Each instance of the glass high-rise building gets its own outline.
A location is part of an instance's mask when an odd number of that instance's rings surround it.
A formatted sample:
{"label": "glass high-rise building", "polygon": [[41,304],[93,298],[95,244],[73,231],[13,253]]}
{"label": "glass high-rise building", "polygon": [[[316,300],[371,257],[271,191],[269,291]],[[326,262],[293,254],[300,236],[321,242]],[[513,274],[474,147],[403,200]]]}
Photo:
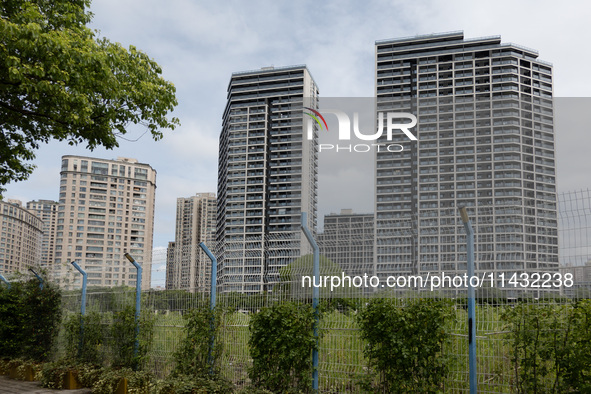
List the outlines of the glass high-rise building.
{"label": "glass high-rise building", "polygon": [[300,225],[302,211],[307,213],[307,222],[310,229],[316,229],[317,162],[317,129],[308,140],[304,118],[304,107],[317,108],[318,89],[306,66],[277,67],[267,67],[259,70],[233,73],[228,88],[228,100],[223,116],[219,145],[217,237],[218,245],[218,283],[221,291],[258,292],[271,289],[273,284],[279,282],[279,269],[308,251],[307,243],[300,242]]}
{"label": "glass high-rise building", "polygon": [[395,134],[392,142],[404,145],[404,151],[393,153],[385,151],[376,153],[376,231],[377,239],[375,269],[379,276],[435,272],[466,272],[465,233],[458,215],[458,207],[467,206],[476,233],[476,270],[512,273],[557,270],[558,254],[556,199],[556,171],[553,116],[552,65],[539,59],[536,50],[503,42],[499,36],[465,39],[461,31],[386,40],[376,41],[376,92],[378,112],[410,112],[419,119],[414,131],[419,141],[412,141],[401,133]]}

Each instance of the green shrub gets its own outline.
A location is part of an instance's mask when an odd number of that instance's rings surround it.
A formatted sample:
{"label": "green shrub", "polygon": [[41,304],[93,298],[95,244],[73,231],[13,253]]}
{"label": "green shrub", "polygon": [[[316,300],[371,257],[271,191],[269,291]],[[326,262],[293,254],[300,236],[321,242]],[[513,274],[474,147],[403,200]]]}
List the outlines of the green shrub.
{"label": "green shrub", "polygon": [[4,286],[0,285],[0,316],[3,316],[0,320],[0,356],[7,358],[14,358],[19,356],[21,349],[22,334],[21,329],[25,317],[23,312],[20,308],[22,302],[20,299],[21,292],[17,284],[13,284],[10,289]]}
{"label": "green shrub", "polygon": [[214,375],[219,376],[220,363],[222,352],[222,340],[220,330],[222,319],[222,313],[220,309],[213,311],[208,307],[205,306],[200,308],[191,310],[183,316],[186,321],[185,326],[186,335],[174,355],[176,363],[174,373],[180,375],[188,375],[205,378]]}
{"label": "green shrub", "polygon": [[[517,393],[537,393],[554,392],[554,387],[560,384],[560,376],[556,372],[553,362],[557,356],[560,357],[564,350],[562,345],[570,334],[565,330],[567,321],[561,313],[565,309],[555,305],[544,305],[520,303],[511,308],[506,309],[501,317],[507,324],[506,328],[510,332],[509,337],[514,375],[513,386]],[[558,345],[561,349],[554,347]]]}
{"label": "green shrub", "polygon": [[226,380],[217,378],[202,378],[193,376],[181,375],[177,375],[156,382],[153,391],[154,394],[228,394],[234,392],[234,386]]}
{"label": "green shrub", "polygon": [[53,389],[62,389],[63,387],[64,378],[67,372],[74,369],[72,365],[67,363],[61,362],[48,362],[43,364],[41,371],[41,383],[42,387]]}
{"label": "green shrub", "polygon": [[250,331],[249,346],[250,354],[253,360],[253,365],[249,372],[249,376],[255,387],[272,391],[285,393],[294,392],[310,392],[312,387],[312,351],[317,345],[313,332],[315,313],[310,305],[302,305],[290,302],[284,303],[265,308],[251,318],[249,327]]}
{"label": "green shrub", "polygon": [[64,324],[66,341],[66,351],[67,357],[80,363],[102,364],[102,349],[105,339],[105,329],[101,323],[101,314],[97,312],[88,312],[84,317],[79,313],[73,314],[67,318]]}
{"label": "green shrub", "polygon": [[449,359],[442,354],[442,348],[449,335],[446,331],[446,323],[452,315],[450,304],[443,300],[421,299],[398,301],[401,305],[396,305],[397,299],[372,299],[358,316],[362,337],[367,343],[364,353],[368,360],[370,367],[379,375],[366,377],[365,387],[370,391],[389,392],[437,392],[443,389],[442,385],[448,369]]}
{"label": "green shrub", "polygon": [[134,355],[136,331],[135,312],[135,307],[128,306],[124,309],[114,314],[110,332],[111,346],[113,350],[113,355],[112,366],[116,368],[132,368],[137,369],[144,363],[153,341],[154,323],[155,320],[153,315],[144,311],[141,315],[139,321],[139,345],[137,355]]}
{"label": "green shrub", "polygon": [[507,309],[502,316],[509,334],[512,368],[514,372],[513,385],[516,392],[521,393],[591,392],[591,302],[586,299],[575,304],[557,305],[518,304],[513,308]]}
{"label": "green shrub", "polygon": [[0,353],[1,357],[15,358],[20,357],[38,362],[42,362],[48,359],[56,336],[58,331],[61,318],[61,291],[46,281],[43,289],[39,289],[39,283],[36,279],[23,282],[13,281],[9,289],[1,285],[0,290],[0,346]]}
{"label": "green shrub", "polygon": [[565,386],[574,392],[587,393],[591,393],[591,300],[586,299],[576,303],[569,320],[570,320],[572,334],[569,342],[565,357],[561,358],[559,367],[564,373],[564,378]]}
{"label": "green shrub", "polygon": [[115,392],[120,383],[123,378],[126,378],[128,382],[128,394],[142,394],[149,393],[154,385],[156,380],[152,374],[141,371],[134,371],[128,368],[123,368],[121,369],[103,369],[92,385],[92,394],[111,394]]}
{"label": "green shrub", "polygon": [[102,367],[92,364],[78,364],[76,367],[78,374],[78,380],[83,387],[88,387],[88,388],[92,387],[95,383],[101,376],[105,369]]}

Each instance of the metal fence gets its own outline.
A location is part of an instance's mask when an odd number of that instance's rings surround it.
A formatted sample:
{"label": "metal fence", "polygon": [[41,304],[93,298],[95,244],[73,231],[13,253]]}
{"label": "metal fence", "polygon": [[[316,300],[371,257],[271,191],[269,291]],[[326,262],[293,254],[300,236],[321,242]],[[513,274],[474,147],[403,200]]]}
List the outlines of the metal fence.
{"label": "metal fence", "polygon": [[[474,229],[477,285],[475,289],[474,328],[478,392],[491,393],[515,391],[514,372],[511,365],[512,353],[506,323],[501,320],[501,314],[522,299],[537,305],[568,306],[574,297],[588,296],[590,247],[589,239],[590,197],[588,191],[560,196],[558,217],[541,217],[530,212],[539,206],[490,206],[468,207],[467,212]],[[319,288],[319,299],[360,299],[362,305],[377,295],[399,299],[410,298],[441,297],[454,299],[454,317],[446,328],[449,338],[442,351],[450,357],[450,370],[445,379],[445,392],[470,392],[468,308],[468,289],[465,284],[441,286],[442,272],[461,277],[466,273],[468,256],[466,232],[458,210],[421,211],[413,218],[376,222],[376,229],[367,221],[350,221],[325,227],[323,234],[314,236],[320,249],[319,276],[380,277],[380,286],[336,286],[331,290],[332,279]],[[224,345],[221,373],[239,387],[249,384],[248,369],[252,362],[248,351],[249,323],[252,315],[262,308],[286,300],[308,302],[312,299],[314,286],[306,286],[308,276],[313,280],[313,251],[303,234],[277,233],[264,238],[245,238],[240,243],[206,245],[218,259],[217,306],[226,307],[220,334]],[[320,392],[358,392],[360,378],[370,372],[354,310],[345,310],[338,306],[323,315],[320,324],[318,379]],[[184,335],[184,314],[192,308],[210,304],[210,294],[202,288],[188,286],[187,290],[144,291],[141,295],[141,309],[154,317],[154,340],[145,367],[163,378],[174,368],[174,353]],[[90,289],[87,295],[86,310],[99,312],[103,317],[103,324],[108,325],[113,313],[135,304],[135,291],[127,289]],[[255,267],[261,260],[267,272],[252,271],[254,275],[264,275],[265,291],[248,294],[230,291],[235,267],[241,268],[244,279],[248,267]],[[578,293],[563,285],[548,288],[522,285],[518,280],[510,284],[512,274],[572,274],[574,287],[580,289]],[[65,315],[80,311],[81,292],[68,292],[64,297]],[[416,279],[413,285],[383,286],[386,275],[380,275],[385,266],[389,269],[388,276]],[[558,245],[552,246],[555,239],[560,239],[561,262],[569,262],[570,267],[559,266],[552,256],[558,256]],[[379,263],[397,252],[403,257],[391,263]],[[545,220],[558,220],[558,235],[552,232],[555,227]],[[584,269],[587,263],[585,275],[574,276],[573,269]],[[536,242],[528,242],[526,238],[535,229]],[[185,249],[180,255],[204,256]],[[116,350],[105,348],[105,361]],[[527,258],[528,253],[536,258],[537,266]],[[56,349],[63,349],[63,336]],[[538,250],[526,250],[535,244]],[[496,231],[503,225],[506,232]],[[423,286],[416,285],[420,276]],[[191,283],[203,283],[202,278]],[[154,260],[162,258],[156,254]]]}

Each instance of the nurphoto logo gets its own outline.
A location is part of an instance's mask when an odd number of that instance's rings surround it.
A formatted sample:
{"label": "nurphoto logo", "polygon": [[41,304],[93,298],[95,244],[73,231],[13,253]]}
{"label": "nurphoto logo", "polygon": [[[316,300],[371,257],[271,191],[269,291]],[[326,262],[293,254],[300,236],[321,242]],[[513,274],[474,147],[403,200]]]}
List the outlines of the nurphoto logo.
{"label": "nurphoto logo", "polygon": [[[374,146],[379,151],[400,152],[405,149],[401,144],[391,143],[394,133],[401,132],[411,141],[416,141],[417,138],[410,129],[417,125],[417,119],[415,115],[409,113],[397,112],[378,112],[378,118],[377,131],[373,134],[366,134],[361,132],[359,125],[359,112],[353,112],[353,122],[351,122],[348,114],[342,110],[330,109],[323,109],[322,113],[335,115],[338,123],[338,128],[337,132],[339,141],[351,141],[352,132],[357,139],[364,141],[375,141],[375,143],[369,144],[319,144],[319,152],[329,150],[355,152],[370,152]],[[303,112],[308,115],[307,130],[307,140],[313,140],[313,124],[317,123],[321,130],[325,130],[329,132],[328,125],[323,115],[318,111],[308,107],[303,108],[311,112]],[[383,140],[384,130],[386,134],[386,141]]]}

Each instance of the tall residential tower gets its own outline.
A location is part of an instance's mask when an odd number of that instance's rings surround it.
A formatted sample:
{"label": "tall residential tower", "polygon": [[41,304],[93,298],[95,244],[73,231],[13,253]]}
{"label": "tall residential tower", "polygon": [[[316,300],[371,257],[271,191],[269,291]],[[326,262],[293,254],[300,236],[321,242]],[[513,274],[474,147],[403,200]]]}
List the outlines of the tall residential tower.
{"label": "tall residential tower", "polygon": [[42,268],[50,269],[53,265],[55,257],[55,237],[59,203],[55,201],[47,200],[36,200],[27,202],[26,206],[28,210],[36,214],[43,222],[43,233],[41,247],[41,257],[39,263]]}
{"label": "tall residential tower", "polygon": [[376,157],[376,271],[381,276],[393,274],[464,271],[466,258],[464,231],[458,217],[457,207],[467,206],[476,232],[476,259],[478,271],[515,272],[556,270],[558,266],[556,196],[556,173],[552,95],[552,65],[538,59],[537,51],[519,45],[502,43],[499,36],[465,40],[462,31],[380,41],[376,42],[376,92],[378,112],[409,112],[418,117],[417,133],[418,141],[411,141],[400,133],[393,142],[403,145],[405,150],[399,153],[379,152]]}
{"label": "tall residential tower", "polygon": [[[60,191],[60,203],[56,233],[56,247],[54,271],[56,279],[64,287],[70,287],[72,282],[67,280],[66,275],[71,261],[76,261],[88,274],[88,284],[108,287],[124,285],[136,286],[136,269],[124,258],[124,253],[129,252],[143,268],[142,279],[142,289],[150,289],[155,194],[156,184],[156,171],[147,164],[139,163],[136,159],[122,158],[112,160],[75,156],[62,156]],[[78,282],[79,274],[70,278]]]}
{"label": "tall residential tower", "polygon": [[16,272],[24,272],[30,268],[40,268],[41,246],[43,231],[43,222],[37,215],[23,207],[21,201],[12,199],[7,199],[0,202],[0,223],[1,227],[0,236],[0,273],[4,274]]}
{"label": "tall residential tower", "polygon": [[216,227],[216,200],[215,193],[197,193],[196,195],[186,198],[177,198],[176,223],[175,242],[170,242],[168,247],[166,289],[182,289],[190,291],[209,291],[211,276],[211,261],[198,245],[203,242],[210,248],[214,248]]}
{"label": "tall residential tower", "polygon": [[279,279],[279,269],[309,250],[300,241],[301,212],[307,212],[307,225],[314,230],[316,223],[317,166],[317,129],[309,140],[304,123],[304,107],[317,108],[318,89],[305,65],[279,68],[269,67],[260,70],[233,73],[228,88],[228,100],[223,116],[219,147],[217,239],[220,246],[218,280],[222,291],[257,292],[270,289]]}

